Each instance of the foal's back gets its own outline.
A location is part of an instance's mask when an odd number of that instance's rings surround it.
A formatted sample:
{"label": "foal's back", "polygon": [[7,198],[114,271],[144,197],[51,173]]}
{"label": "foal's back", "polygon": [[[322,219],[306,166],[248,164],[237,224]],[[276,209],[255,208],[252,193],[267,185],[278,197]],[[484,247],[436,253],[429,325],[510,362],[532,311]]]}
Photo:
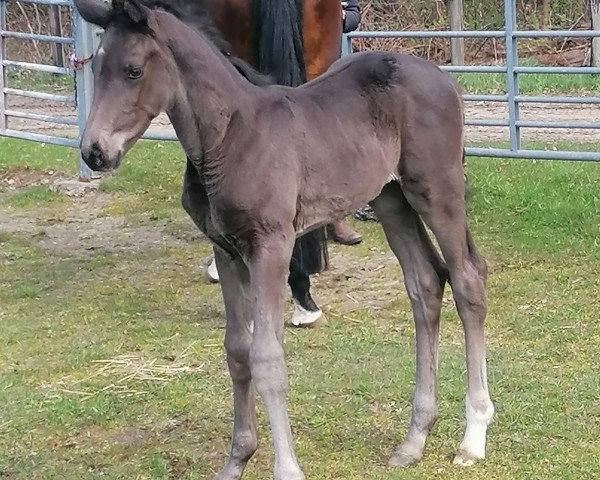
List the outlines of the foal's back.
{"label": "foal's back", "polygon": [[382,52],[364,52],[344,58],[334,63],[326,74],[297,89],[281,91],[274,94],[270,118],[274,118],[281,133],[282,150],[290,153],[300,165],[302,183],[298,187],[304,208],[310,210],[318,217],[334,210],[338,216],[359,206],[363,201],[373,199],[391,179],[417,177],[422,169],[435,163],[457,172],[462,169],[462,152],[463,108],[459,89],[452,77],[428,61],[407,55]]}

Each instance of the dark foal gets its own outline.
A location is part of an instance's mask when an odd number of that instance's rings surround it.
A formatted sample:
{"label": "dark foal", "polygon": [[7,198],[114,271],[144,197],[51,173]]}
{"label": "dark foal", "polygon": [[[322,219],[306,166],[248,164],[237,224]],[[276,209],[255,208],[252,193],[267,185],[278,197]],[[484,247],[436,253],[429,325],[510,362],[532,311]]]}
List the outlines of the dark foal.
{"label": "dark foal", "polygon": [[[225,303],[227,360],[233,384],[234,424],[230,457],[217,480],[238,480],[257,446],[254,388],[261,395],[269,418],[275,455],[274,472],[275,480],[295,480],[304,478],[295,456],[286,403],[288,380],[283,348],[283,289],[296,236],[340,217],[369,201],[373,206],[392,249],[402,267],[416,326],[416,382],[410,426],[405,439],[391,458],[390,465],[407,466],[422,457],[427,435],[437,419],[437,373],[440,313],[444,286],[449,280],[465,333],[467,362],[466,431],[454,462],[467,465],[485,456],[486,431],[494,410],[488,391],[485,355],[484,324],[486,313],[486,265],[475,246],[466,221],[463,155],[463,114],[461,94],[452,78],[427,61],[405,55],[380,52],[360,53],[336,62],[327,74],[298,88],[253,85],[201,34],[170,13],[149,10],[136,0],[114,0],[112,8],[100,0],[75,0],[85,18],[107,29],[93,62],[95,81],[94,102],[81,144],[84,161],[94,170],[113,170],[161,110],[167,112],[199,180],[195,187],[200,208],[198,224],[214,243]],[[442,251],[440,257],[424,226],[428,224]]]}

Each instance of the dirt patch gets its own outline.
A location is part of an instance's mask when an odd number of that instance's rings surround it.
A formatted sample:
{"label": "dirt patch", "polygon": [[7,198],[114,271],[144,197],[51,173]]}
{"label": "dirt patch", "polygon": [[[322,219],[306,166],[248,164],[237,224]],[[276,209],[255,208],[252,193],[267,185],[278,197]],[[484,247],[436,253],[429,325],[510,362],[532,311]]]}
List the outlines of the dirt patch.
{"label": "dirt patch", "polygon": [[[583,105],[557,104],[552,105],[546,104],[523,104],[520,108],[520,120],[527,121],[571,122],[577,123],[586,122],[600,123],[600,108],[596,105],[591,104]],[[567,141],[577,143],[590,143],[599,141],[600,133],[597,129],[531,128],[522,128],[522,141],[551,142],[562,142]],[[508,120],[508,105],[494,102],[466,102],[465,109],[466,119],[504,120]],[[466,142],[490,142],[509,141],[508,127],[492,127],[466,126]]]}
{"label": "dirt patch", "polygon": [[166,452],[165,456],[167,461],[168,469],[171,478],[183,478],[193,466],[193,461],[189,457],[181,456],[177,454],[170,452]]}
{"label": "dirt patch", "polygon": [[131,427],[126,427],[112,432],[105,438],[108,442],[124,446],[134,445],[132,444],[138,443],[146,438],[148,434],[147,430]]}
{"label": "dirt patch", "polygon": [[3,194],[10,194],[22,189],[30,188],[36,186],[47,186],[50,190],[64,194],[70,197],[81,197],[97,189],[98,183],[85,183],[49,168],[42,170],[35,169],[27,167],[12,168],[0,173],[0,199]]}
{"label": "dirt patch", "polygon": [[6,470],[2,469],[4,470],[0,470],[0,479],[5,480],[14,480],[18,479],[17,472],[13,470]]}
{"label": "dirt patch", "polygon": [[52,253],[68,253],[84,256],[98,250],[113,252],[129,250],[140,250],[171,245],[182,245],[203,236],[191,222],[182,224],[181,231],[176,234],[167,233],[168,220],[156,221],[147,214],[120,216],[104,216],[101,211],[114,199],[108,194],[97,191],[97,184],[79,182],[75,179],[48,169],[41,171],[27,168],[9,169],[0,176],[0,196],[6,196],[37,185],[46,185],[50,188],[71,197],[71,202],[57,210],[49,212],[43,208],[30,211],[17,210],[5,205],[0,212],[0,233],[24,233],[37,239],[38,245]]}
{"label": "dirt patch", "polygon": [[34,186],[45,185],[51,186],[70,179],[70,177],[65,176],[58,172],[52,169],[39,170],[27,167],[20,167],[16,168],[11,168],[5,171],[0,172],[0,193],[14,192],[21,189],[29,188]]}
{"label": "dirt patch", "polygon": [[[40,246],[52,253],[68,253],[85,256],[94,251],[118,252],[128,250],[140,250],[171,245],[181,245],[186,243],[185,239],[165,232],[168,222],[164,221],[152,221],[152,225],[145,226],[130,223],[132,218],[116,217],[100,217],[86,216],[86,212],[95,211],[104,199],[104,195],[97,193],[85,197],[85,201],[77,202],[76,207],[69,208],[58,217],[41,220],[34,215],[26,213],[13,213],[9,216],[3,216],[0,226],[0,232],[14,233],[21,232],[37,237]],[[140,215],[136,223],[150,222],[149,215]],[[193,231],[187,237],[194,238]],[[199,232],[195,237],[200,237]]]}
{"label": "dirt patch", "polygon": [[88,219],[68,217],[65,221],[55,220],[55,223],[44,226],[35,225],[41,246],[51,251],[58,252],[73,252],[82,253],[97,250],[112,252],[135,249],[141,250],[150,247],[164,246],[170,244],[183,244],[180,240],[164,232],[167,222],[156,223],[152,226],[132,226],[124,217],[104,217]]}
{"label": "dirt patch", "polygon": [[110,445],[129,446],[141,443],[148,440],[152,434],[149,430],[140,428],[127,426],[114,430],[108,431],[99,427],[92,427],[86,430],[83,434],[56,445],[57,447],[65,449],[76,449],[91,445],[95,446],[106,445]]}

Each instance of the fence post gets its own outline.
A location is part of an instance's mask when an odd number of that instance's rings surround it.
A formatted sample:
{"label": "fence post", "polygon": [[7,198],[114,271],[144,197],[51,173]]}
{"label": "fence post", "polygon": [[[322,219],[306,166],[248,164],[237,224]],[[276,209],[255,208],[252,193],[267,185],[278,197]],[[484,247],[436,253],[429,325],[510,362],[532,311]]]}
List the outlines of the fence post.
{"label": "fence post", "polygon": [[[61,9],[59,5],[52,5],[50,10],[52,23],[53,35],[61,37],[62,34]],[[54,65],[60,67],[64,67],[64,62],[62,46],[60,43],[54,43]]]}
{"label": "fence post", "polygon": [[[88,62],[75,72],[76,96],[79,133],[80,140],[84,131],[87,118],[91,107],[93,92],[93,81],[90,62]],[[75,42],[75,54],[77,59],[81,60],[90,58],[94,51],[93,35],[91,25],[86,22],[75,8],[71,6],[71,19]],[[79,152],[79,175],[80,181],[89,182],[94,176],[93,171],[85,164]]]}
{"label": "fence post", "polygon": [[342,56],[350,55],[352,52],[352,40],[350,36],[346,33],[345,32],[342,36],[342,40],[341,53]]}
{"label": "fence post", "polygon": [[[590,0],[591,28],[593,30],[600,31],[600,0]],[[600,67],[600,37],[594,37],[592,40],[591,65],[593,67]]]}
{"label": "fence post", "polygon": [[[6,69],[3,63],[5,56],[5,45],[4,36],[0,33],[0,132],[7,128],[7,118],[5,113],[7,96],[4,92],[4,88],[6,87]],[[5,0],[0,0],[0,31],[4,31],[6,28],[6,4]]]}
{"label": "fence post", "polygon": [[[463,0],[448,0],[448,5],[450,28],[451,31],[463,31]],[[464,38],[450,38],[451,50],[451,59],[452,65],[461,66],[465,64],[464,42]]]}
{"label": "fence post", "polygon": [[510,146],[510,151],[517,151],[521,149],[521,136],[520,127],[516,124],[519,120],[519,105],[515,98],[519,93],[518,73],[513,70],[518,64],[518,56],[517,39],[514,34],[516,27],[516,9],[515,0],[505,0],[505,28],[506,66],[507,70],[506,74],[508,101],[509,130]]}

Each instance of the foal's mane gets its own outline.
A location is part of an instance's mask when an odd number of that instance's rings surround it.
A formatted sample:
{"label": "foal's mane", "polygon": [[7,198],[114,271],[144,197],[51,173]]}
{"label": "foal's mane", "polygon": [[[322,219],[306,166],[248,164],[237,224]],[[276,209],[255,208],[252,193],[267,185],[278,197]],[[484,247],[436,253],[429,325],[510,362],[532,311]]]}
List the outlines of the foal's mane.
{"label": "foal's mane", "polygon": [[205,4],[204,0],[142,0],[142,3],[149,8],[155,10],[161,10],[169,13],[173,15],[178,19],[206,37],[215,47],[220,52],[225,55],[242,76],[255,85],[260,86],[264,86],[273,84],[272,79],[268,76],[261,74],[243,60],[234,56],[230,53],[231,47],[211,18],[208,9]]}

